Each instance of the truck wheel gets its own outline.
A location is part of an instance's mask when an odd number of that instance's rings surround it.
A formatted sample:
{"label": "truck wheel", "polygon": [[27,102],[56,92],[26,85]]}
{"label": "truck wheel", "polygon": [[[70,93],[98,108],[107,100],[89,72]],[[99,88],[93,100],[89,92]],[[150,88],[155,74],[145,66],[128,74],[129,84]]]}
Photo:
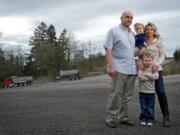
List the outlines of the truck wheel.
{"label": "truck wheel", "polygon": [[15,85],[14,84],[10,84],[10,88],[15,87]]}

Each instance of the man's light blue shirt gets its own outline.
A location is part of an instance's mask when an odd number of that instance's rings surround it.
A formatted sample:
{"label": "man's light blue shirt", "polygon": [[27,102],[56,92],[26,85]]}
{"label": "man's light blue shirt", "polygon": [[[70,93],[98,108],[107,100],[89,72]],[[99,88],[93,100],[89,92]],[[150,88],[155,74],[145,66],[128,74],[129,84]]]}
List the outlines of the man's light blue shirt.
{"label": "man's light blue shirt", "polygon": [[117,72],[119,72],[130,75],[134,75],[137,74],[137,70],[135,60],[135,38],[133,32],[129,29],[131,28],[127,28],[120,24],[119,26],[113,28],[108,31],[104,46],[104,48],[108,48],[112,50],[112,59],[113,65],[115,68]]}

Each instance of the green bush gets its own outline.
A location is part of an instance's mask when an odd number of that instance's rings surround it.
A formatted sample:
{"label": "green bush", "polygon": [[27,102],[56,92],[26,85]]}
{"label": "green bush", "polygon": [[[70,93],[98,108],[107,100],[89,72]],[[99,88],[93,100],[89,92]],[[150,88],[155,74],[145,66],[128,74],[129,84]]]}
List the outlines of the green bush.
{"label": "green bush", "polygon": [[163,71],[164,75],[169,75],[176,74],[180,74],[180,61],[174,61],[168,64],[163,66]]}

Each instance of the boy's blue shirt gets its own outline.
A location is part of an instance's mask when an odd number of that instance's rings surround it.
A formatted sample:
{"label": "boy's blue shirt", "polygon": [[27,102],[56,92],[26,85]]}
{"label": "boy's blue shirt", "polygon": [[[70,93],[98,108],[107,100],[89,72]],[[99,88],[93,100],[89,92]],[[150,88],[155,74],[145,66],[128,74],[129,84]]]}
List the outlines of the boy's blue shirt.
{"label": "boy's blue shirt", "polygon": [[135,37],[135,47],[139,48],[140,49],[144,47],[144,43],[146,39],[147,38],[145,33],[139,33],[141,34],[137,34]]}

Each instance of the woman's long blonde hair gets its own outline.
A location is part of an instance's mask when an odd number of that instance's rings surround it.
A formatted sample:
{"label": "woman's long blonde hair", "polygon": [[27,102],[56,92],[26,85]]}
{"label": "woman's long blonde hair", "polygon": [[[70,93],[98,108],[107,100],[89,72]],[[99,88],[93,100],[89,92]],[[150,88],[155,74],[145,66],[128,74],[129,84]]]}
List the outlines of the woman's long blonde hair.
{"label": "woman's long blonde hair", "polygon": [[151,27],[154,31],[155,32],[154,35],[155,38],[160,39],[160,35],[157,31],[157,28],[155,24],[150,22],[148,22],[145,26],[145,30],[146,32],[147,27]]}

